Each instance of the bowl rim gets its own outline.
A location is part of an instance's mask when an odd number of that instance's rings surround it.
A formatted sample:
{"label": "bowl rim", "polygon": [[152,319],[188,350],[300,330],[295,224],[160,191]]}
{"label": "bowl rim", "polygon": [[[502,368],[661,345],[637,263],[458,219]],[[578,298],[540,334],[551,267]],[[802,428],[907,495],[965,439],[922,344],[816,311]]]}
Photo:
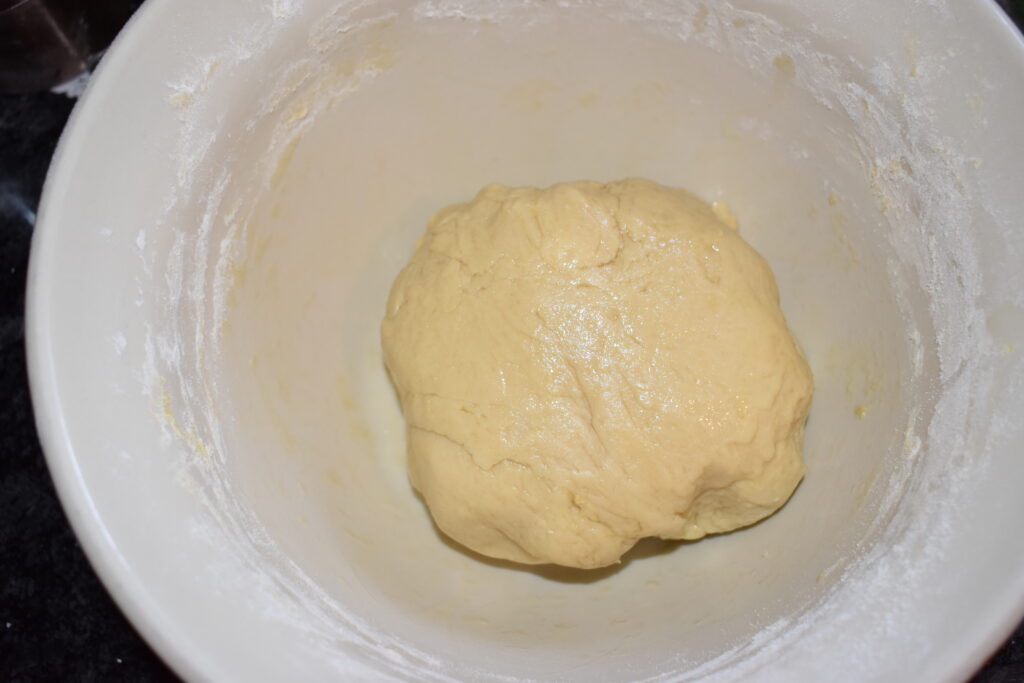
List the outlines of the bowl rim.
{"label": "bowl rim", "polygon": [[[55,368],[55,351],[50,333],[49,307],[54,295],[54,281],[47,277],[59,240],[61,222],[53,218],[59,211],[66,189],[73,181],[71,160],[79,154],[93,122],[102,112],[102,102],[114,83],[110,75],[128,63],[144,41],[148,31],[157,30],[162,15],[173,8],[172,0],[148,0],[132,15],[97,67],[63,129],[46,176],[31,244],[25,299],[25,344],[30,392],[37,432],[62,508],[95,573],[115,603],[146,642],[176,674],[188,681],[231,680],[232,674],[192,645],[185,628],[150,594],[142,580],[130,567],[99,513],[78,463],[83,455],[72,441],[65,418],[69,408],[62,398],[61,383]],[[956,682],[974,675],[1003,645],[1024,618],[1024,576],[1018,585],[1003,586],[1006,609],[974,624],[973,638],[962,640],[957,654],[944,653],[947,660],[955,662],[943,679]],[[989,14],[1001,27],[993,38],[1015,46],[1024,68],[1024,27],[1017,27],[996,0],[978,0],[975,11]]]}
{"label": "bowl rim", "polygon": [[80,453],[72,442],[66,422],[67,406],[61,398],[61,383],[55,369],[55,351],[50,333],[47,311],[53,296],[53,282],[46,274],[52,270],[48,265],[58,247],[61,223],[50,217],[57,214],[68,185],[73,182],[71,159],[78,155],[95,117],[101,114],[102,102],[112,83],[107,76],[129,62],[149,29],[154,30],[164,12],[174,3],[165,0],[146,1],[130,17],[100,61],[74,107],[61,134],[46,175],[31,241],[25,300],[25,337],[28,380],[36,428],[48,469],[66,517],[89,562],[110,597],[151,649],[182,679],[190,681],[229,680],[229,672],[220,670],[214,660],[203,656],[190,645],[183,628],[155,600],[137,574],[127,564],[114,538],[109,534],[79,467]]}

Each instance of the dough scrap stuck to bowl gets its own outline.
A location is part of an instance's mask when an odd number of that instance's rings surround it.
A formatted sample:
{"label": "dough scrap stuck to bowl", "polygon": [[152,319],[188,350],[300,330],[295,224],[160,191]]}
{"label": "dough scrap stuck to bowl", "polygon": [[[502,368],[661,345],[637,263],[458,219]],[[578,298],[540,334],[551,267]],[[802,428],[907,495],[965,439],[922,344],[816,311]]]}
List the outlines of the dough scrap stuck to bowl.
{"label": "dough scrap stuck to bowl", "polygon": [[813,389],[811,373],[780,311],[776,284],[769,266],[709,205],[687,192],[637,178],[611,183],[571,182],[546,188],[487,186],[470,202],[445,208],[433,217],[413,256],[394,282],[382,327],[383,352],[407,422],[409,476],[442,531],[477,553],[523,563],[595,568],[613,564],[641,538],[693,539],[750,525],[783,506],[803,476],[802,441]]}

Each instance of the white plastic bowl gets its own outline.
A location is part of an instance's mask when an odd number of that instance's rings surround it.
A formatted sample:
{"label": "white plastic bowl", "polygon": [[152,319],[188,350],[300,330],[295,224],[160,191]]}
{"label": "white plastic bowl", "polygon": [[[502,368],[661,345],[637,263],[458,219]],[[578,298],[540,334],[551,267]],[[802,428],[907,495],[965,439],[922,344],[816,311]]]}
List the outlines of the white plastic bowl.
{"label": "white plastic bowl", "polygon": [[[391,2],[150,0],[120,36],[73,115],[51,170],[33,247],[28,328],[32,391],[48,461],[72,524],[107,587],[138,628],[180,674],[194,680],[462,679],[657,680],[958,680],[970,674],[1024,615],[1024,458],[1024,274],[1024,87],[1024,45],[993,4],[981,0],[835,3],[806,0],[520,2],[433,0]],[[401,418],[379,360],[377,330],[388,286],[432,212],[490,183],[527,184],[647,176],[730,204],[745,235],[774,265],[789,320],[807,352],[818,384],[806,444],[807,478],[783,512],[748,530],[686,545],[644,543],[617,572],[529,571],[469,556],[438,536],[404,478]]]}

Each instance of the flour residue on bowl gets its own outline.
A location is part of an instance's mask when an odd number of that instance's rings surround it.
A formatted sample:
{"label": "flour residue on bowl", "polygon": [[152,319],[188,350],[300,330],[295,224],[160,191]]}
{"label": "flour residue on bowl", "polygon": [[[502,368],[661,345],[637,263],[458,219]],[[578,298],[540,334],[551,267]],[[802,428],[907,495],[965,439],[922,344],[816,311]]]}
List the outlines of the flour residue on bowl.
{"label": "flour residue on bowl", "polygon": [[[336,662],[339,672],[387,670],[391,675],[451,681],[468,675],[500,679],[502,675],[428,654],[431,635],[414,642],[379,625],[403,623],[397,598],[370,605],[380,611],[380,622],[367,619],[367,604],[352,596],[376,595],[372,577],[347,568],[334,568],[358,589],[325,588],[326,575],[309,569],[338,559],[325,550],[296,561],[284,548],[293,542],[257,511],[240,482],[239,425],[259,413],[264,436],[301,475],[311,427],[287,403],[321,389],[311,365],[296,360],[292,341],[304,329],[361,329],[339,343],[337,375],[323,380],[325,421],[336,403],[339,441],[367,430],[361,449],[383,462],[379,486],[396,497],[380,513],[396,525],[418,513],[415,500],[403,489],[400,426],[378,361],[373,303],[410,247],[425,212],[459,197],[417,195],[418,188],[454,193],[457,183],[434,178],[424,162],[418,174],[396,167],[399,150],[382,137],[382,153],[345,132],[358,127],[374,129],[366,96],[383,98],[405,87],[422,105],[423,130],[449,131],[442,99],[424,85],[458,71],[429,71],[443,56],[414,51],[412,35],[440,44],[456,30],[484,45],[490,39],[514,45],[571,24],[566,19],[574,11],[596,18],[579,23],[580,36],[606,36],[613,26],[643,36],[660,50],[692,50],[695,59],[719,59],[762,86],[755,108],[738,99],[733,118],[714,122],[717,148],[694,149],[710,176],[722,149],[778,150],[797,177],[831,163],[811,139],[801,139],[772,113],[787,106],[818,113],[848,174],[806,184],[814,194],[813,217],[827,228],[813,238],[837,256],[842,276],[886,289],[879,306],[902,325],[903,338],[867,337],[858,349],[839,338],[831,376],[826,359],[829,331],[815,331],[810,321],[824,311],[810,300],[786,315],[802,323],[819,384],[835,384],[834,404],[855,431],[857,425],[883,430],[879,467],[866,467],[849,503],[860,511],[848,542],[812,572],[811,588],[793,587],[789,609],[764,608],[729,618],[752,635],[724,646],[667,651],[648,680],[789,680],[817,676],[841,659],[847,677],[869,676],[877,662],[904,655],[916,603],[934,591],[929,588],[950,547],[951,519],[985,464],[986,388],[993,380],[986,350],[995,348],[977,302],[983,291],[978,249],[970,230],[978,200],[969,191],[973,163],[965,150],[939,132],[928,94],[954,55],[930,53],[908,38],[910,69],[879,59],[830,53],[840,37],[721,2],[623,4],[609,1],[552,4],[438,0],[417,3],[274,2],[260,26],[245,27],[222,53],[198,59],[189,73],[169,84],[168,106],[176,108],[182,124],[175,162],[179,184],[167,198],[165,225],[155,227],[173,235],[152,279],[172,325],[150,331],[146,371],[155,413],[189,452],[180,475],[206,501],[211,524],[197,532],[236,546],[244,567],[262,578],[265,591],[252,599],[307,634],[314,651]],[[602,113],[621,110],[665,133],[704,125],[710,95],[694,79],[684,94],[670,80],[649,78],[618,93],[595,78],[592,85],[535,73],[554,64],[587,78],[555,44],[500,64],[500,75],[523,72],[494,96],[494,129],[518,106],[517,116],[543,136],[551,116],[592,117],[571,120],[599,131]],[[332,272],[330,254],[307,253],[288,241],[321,218],[290,199],[315,173],[316,145],[344,139],[329,167],[349,170],[353,182],[390,177],[390,185],[361,184],[363,196],[417,197],[373,237],[350,239],[324,230],[329,247],[356,255]],[[507,569],[472,565],[456,556],[458,576],[482,595],[481,581],[506,581],[534,616],[503,607],[510,625],[534,619],[554,641],[583,649],[550,605],[571,603],[576,594],[610,601],[617,581],[664,587],[674,555],[640,559],[602,584],[555,584],[533,575],[511,578]],[[265,497],[301,497],[298,508],[371,475],[378,464],[356,462],[294,493],[268,455]],[[306,519],[310,528],[334,530],[367,556],[386,541],[367,533],[360,511],[340,508],[331,513],[344,521]],[[578,163],[623,174],[670,167],[654,145],[630,153],[587,156]],[[549,145],[517,158],[515,149],[505,150],[509,175],[536,167],[578,168],[553,151],[571,128],[555,128]],[[763,241],[785,287],[811,286],[785,268],[801,263],[800,249],[774,244],[767,227],[753,237]],[[456,157],[475,169],[501,169],[482,147],[450,141],[450,157],[439,152],[433,175],[444,176]],[[492,628],[456,605],[423,605],[415,617]],[[244,100],[229,100],[233,79],[254,60],[272,60]],[[765,223],[730,187],[709,180],[708,199],[726,199],[746,223]],[[821,474],[841,466],[830,459],[824,434],[810,455],[805,499]],[[274,325],[257,326],[252,317],[276,311],[282,322],[264,347],[241,341]],[[283,267],[307,261],[323,271],[302,291]],[[527,108],[509,103],[517,91],[522,105],[523,85],[549,80]],[[640,638],[634,619],[607,625],[607,633]],[[461,76],[481,91],[497,76],[469,69]],[[274,363],[309,373],[304,383],[274,375]],[[503,637],[530,648],[525,629],[509,626]],[[344,291],[335,319],[321,297]],[[237,391],[236,376],[252,375],[253,392]],[[413,125],[391,106],[379,116]],[[609,643],[606,654],[617,662],[625,656]],[[843,629],[871,625],[858,639]],[[325,119],[338,129],[333,139],[324,130]],[[894,351],[871,356],[872,344]],[[721,552],[739,552],[724,538]]]}

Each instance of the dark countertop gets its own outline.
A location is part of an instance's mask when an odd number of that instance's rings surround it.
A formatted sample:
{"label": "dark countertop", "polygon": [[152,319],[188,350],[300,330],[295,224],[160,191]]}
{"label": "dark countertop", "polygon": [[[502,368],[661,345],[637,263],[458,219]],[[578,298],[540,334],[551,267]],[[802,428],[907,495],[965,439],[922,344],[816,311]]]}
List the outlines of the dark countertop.
{"label": "dark countertop", "polygon": [[[28,254],[36,207],[51,155],[75,101],[69,97],[48,92],[30,95],[0,95],[0,511],[0,680],[12,682],[59,681],[176,681],[176,677],[144,643],[111,600],[93,572],[68,525],[47,472],[33,422],[25,365],[23,304]],[[972,683],[1015,683],[1024,681],[1024,623],[974,679]],[[1024,0],[1005,0],[1000,3],[1021,26]]]}

